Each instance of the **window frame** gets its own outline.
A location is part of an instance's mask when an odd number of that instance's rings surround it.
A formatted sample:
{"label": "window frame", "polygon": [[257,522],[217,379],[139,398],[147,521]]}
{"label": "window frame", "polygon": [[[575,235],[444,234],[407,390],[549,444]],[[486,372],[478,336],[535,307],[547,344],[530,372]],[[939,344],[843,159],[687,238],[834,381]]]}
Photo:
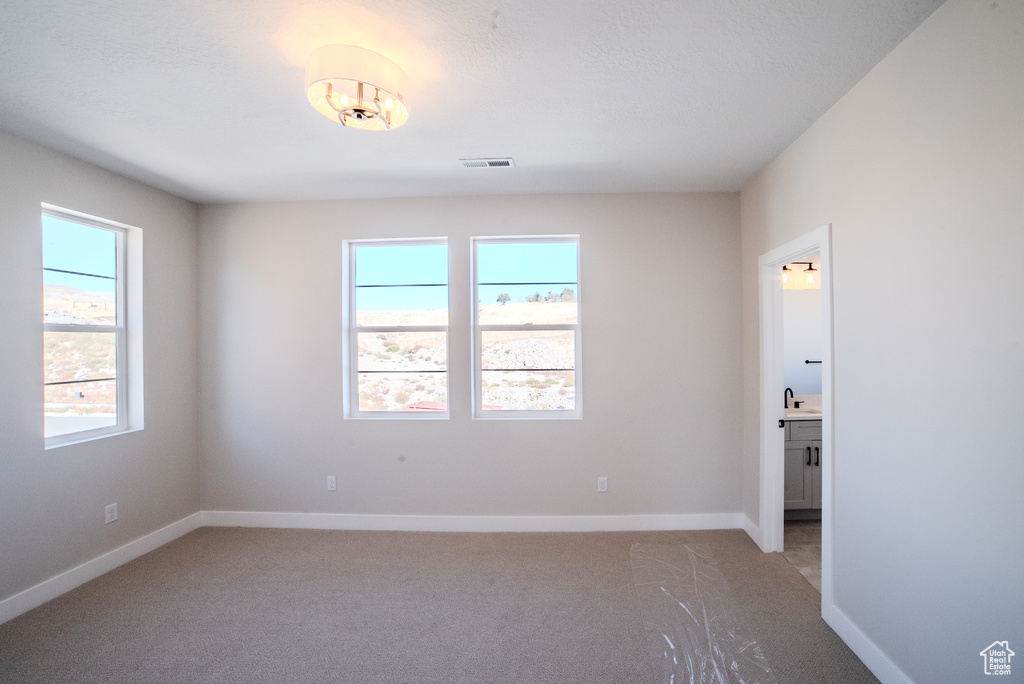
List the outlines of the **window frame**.
{"label": "window frame", "polygon": [[[447,237],[426,237],[422,238],[389,238],[344,240],[342,272],[344,294],[342,312],[343,329],[342,346],[343,418],[365,420],[449,420],[451,411],[450,356],[451,287],[451,268],[450,247]],[[442,245],[446,248],[447,317],[445,325],[387,326],[358,326],[356,319],[356,253],[359,247],[412,246],[423,246]],[[368,411],[359,409],[358,334],[388,332],[443,332],[445,336],[445,366],[446,406],[444,410],[401,411]]]}
{"label": "window frame", "polygon": [[[116,374],[116,421],[114,425],[75,431],[46,437],[44,421],[44,445],[46,449],[125,433],[142,427],[141,336],[141,253],[129,257],[129,253],[141,249],[141,229],[124,224],[41,202],[40,233],[42,237],[42,218],[46,217],[111,232],[115,235],[115,321],[113,325],[43,323],[44,339],[47,332],[82,333],[111,333],[115,334]],[[137,306],[128,305],[131,298],[138,298]],[[137,277],[131,269],[136,269],[135,259],[139,260]],[[48,269],[42,268],[41,275]]]}
{"label": "window frame", "polygon": [[[582,420],[582,321],[583,316],[582,295],[582,281],[581,240],[579,234],[544,234],[546,235],[481,236],[471,237],[471,319],[472,341],[472,419],[478,420]],[[576,247],[576,324],[555,324],[481,325],[479,321],[479,294],[478,249],[481,244],[520,244],[525,243],[573,243]],[[549,331],[570,330],[574,331],[574,408],[570,410],[545,409],[529,410],[483,410],[482,333],[490,331],[520,331],[531,332]]]}

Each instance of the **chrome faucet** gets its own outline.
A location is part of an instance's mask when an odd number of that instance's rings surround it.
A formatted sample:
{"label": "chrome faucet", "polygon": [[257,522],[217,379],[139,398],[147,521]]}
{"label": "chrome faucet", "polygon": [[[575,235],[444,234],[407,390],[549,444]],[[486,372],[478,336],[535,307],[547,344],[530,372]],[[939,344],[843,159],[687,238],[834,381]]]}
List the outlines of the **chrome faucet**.
{"label": "chrome faucet", "polygon": [[784,408],[788,409],[789,407],[788,402],[789,398],[793,398],[794,396],[793,390],[790,388],[786,388],[784,392]]}

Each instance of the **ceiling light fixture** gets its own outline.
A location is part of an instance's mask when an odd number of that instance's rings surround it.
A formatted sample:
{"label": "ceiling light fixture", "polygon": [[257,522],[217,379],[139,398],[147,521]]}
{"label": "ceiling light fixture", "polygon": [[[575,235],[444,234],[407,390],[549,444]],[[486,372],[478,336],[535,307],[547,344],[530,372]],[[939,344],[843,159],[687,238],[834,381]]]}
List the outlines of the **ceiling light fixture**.
{"label": "ceiling light fixture", "polygon": [[319,48],[310,55],[307,65],[305,81],[307,99],[316,110],[325,116],[346,126],[366,130],[390,130],[405,124],[408,118],[406,94],[408,80],[404,71],[393,62],[379,54],[363,48],[347,45],[328,45]]}

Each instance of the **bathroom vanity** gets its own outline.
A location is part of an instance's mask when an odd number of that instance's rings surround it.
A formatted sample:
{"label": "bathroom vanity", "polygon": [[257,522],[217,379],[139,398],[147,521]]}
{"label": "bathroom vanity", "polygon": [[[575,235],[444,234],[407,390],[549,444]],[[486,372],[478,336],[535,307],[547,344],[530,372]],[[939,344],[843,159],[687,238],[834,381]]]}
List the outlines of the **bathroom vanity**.
{"label": "bathroom vanity", "polygon": [[822,448],[822,424],[819,411],[818,418],[802,416],[788,417],[792,414],[788,411],[785,423],[785,447],[784,506],[785,510],[820,509],[822,497],[822,470],[821,466]]}

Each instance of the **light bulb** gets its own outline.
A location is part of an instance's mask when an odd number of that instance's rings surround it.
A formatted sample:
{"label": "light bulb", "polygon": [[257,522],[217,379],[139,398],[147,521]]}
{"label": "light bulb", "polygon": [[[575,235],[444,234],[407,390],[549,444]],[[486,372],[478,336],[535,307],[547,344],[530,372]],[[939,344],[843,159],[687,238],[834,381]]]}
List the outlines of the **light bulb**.
{"label": "light bulb", "polygon": [[393,103],[391,99],[387,99],[385,105],[386,109],[391,110],[393,105]]}

